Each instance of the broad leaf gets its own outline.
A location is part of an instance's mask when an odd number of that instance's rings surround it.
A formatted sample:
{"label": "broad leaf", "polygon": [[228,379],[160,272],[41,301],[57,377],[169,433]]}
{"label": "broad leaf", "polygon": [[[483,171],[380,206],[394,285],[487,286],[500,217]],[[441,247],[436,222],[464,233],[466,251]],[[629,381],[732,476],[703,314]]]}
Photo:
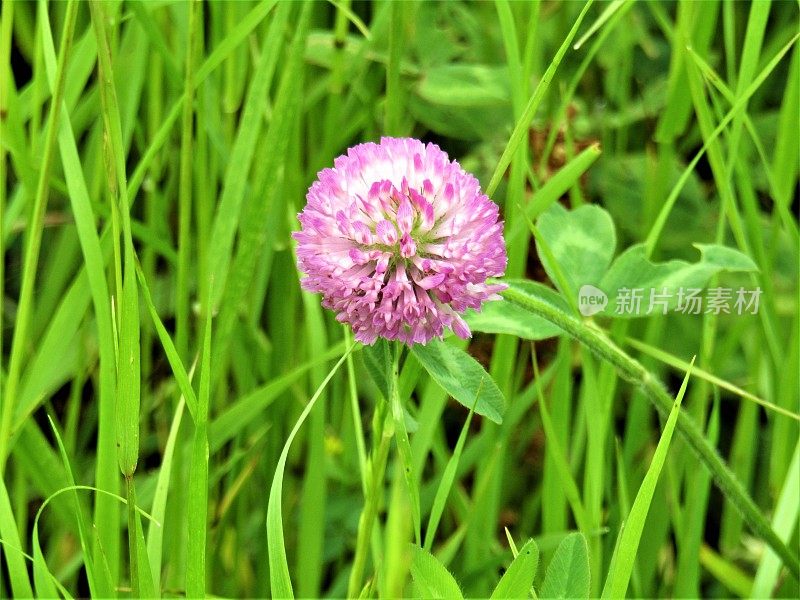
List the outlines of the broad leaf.
{"label": "broad leaf", "polygon": [[546,271],[551,280],[558,285],[559,279],[556,273],[559,269],[570,289],[561,289],[562,293],[576,293],[582,285],[597,285],[606,271],[613,257],[616,244],[616,237],[614,224],[608,212],[596,205],[585,205],[571,211],[558,204],[553,204],[537,221],[538,232],[555,262],[537,245],[539,256]]}
{"label": "broad leaf", "polygon": [[507,69],[503,67],[475,64],[450,64],[429,68],[424,72],[415,90],[419,97],[433,104],[445,106],[471,107],[510,104],[510,88]]}
{"label": "broad leaf", "polygon": [[576,532],[570,534],[560,543],[552,560],[547,570],[545,579],[539,594],[540,599],[553,598],[561,599],[588,598],[590,591],[590,568],[589,564],[587,542],[582,534]]}
{"label": "broad leaf", "polygon": [[477,140],[489,137],[499,129],[507,127],[512,120],[508,74],[506,68],[485,65],[448,64],[429,68],[423,71],[408,100],[408,109],[414,118],[435,132],[459,139]]}
{"label": "broad leaf", "polygon": [[[523,308],[505,300],[484,303],[480,312],[469,310],[464,317],[471,329],[476,332],[506,334],[514,335],[523,339],[540,340],[560,335],[563,331],[547,320],[532,314]],[[569,306],[557,292],[537,282],[522,280],[505,280],[505,283],[518,287],[529,293],[542,297],[566,312],[570,312]]]}
{"label": "broad leaf", "polygon": [[475,405],[475,412],[499,424],[505,411],[505,400],[500,390],[487,372],[477,361],[464,351],[441,341],[433,340],[426,345],[414,344],[412,351],[421,364],[437,383],[456,400],[468,409]]}
{"label": "broad leaf", "polygon": [[[599,286],[608,297],[608,305],[602,313],[607,316],[635,317],[677,309],[681,297],[685,305],[689,290],[701,290],[712,276],[722,271],[756,271],[757,267],[750,258],[738,251],[724,246],[696,244],[701,254],[700,261],[693,263],[681,260],[672,260],[656,264],[646,258],[644,244],[639,244],[631,247],[618,257],[603,278]],[[629,294],[628,289],[640,297],[640,310],[630,310]],[[730,301],[732,306],[736,299],[736,290],[732,290]],[[653,302],[651,307],[651,294]]]}
{"label": "broad leaf", "polygon": [[413,556],[411,566],[411,575],[422,598],[445,599],[458,599],[463,598],[459,585],[449,572],[432,554],[418,546],[412,546]]}

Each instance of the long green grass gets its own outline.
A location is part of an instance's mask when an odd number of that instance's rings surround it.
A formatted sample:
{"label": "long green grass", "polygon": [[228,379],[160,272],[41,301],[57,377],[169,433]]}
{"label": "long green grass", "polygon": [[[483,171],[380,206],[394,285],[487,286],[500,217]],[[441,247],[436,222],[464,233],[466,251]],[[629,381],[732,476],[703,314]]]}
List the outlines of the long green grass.
{"label": "long green grass", "polygon": [[[798,194],[800,167],[800,10],[794,1],[427,2],[2,0],[0,30],[0,597],[52,597],[788,597],[800,596],[800,346]],[[503,214],[509,259],[505,298],[468,317],[474,337],[406,349],[385,343],[363,348],[299,283],[291,234],[315,174],[351,145],[384,135],[411,136],[436,143],[478,177]],[[612,291],[626,286],[761,289],[757,314],[667,312],[626,319],[616,298],[601,315],[582,316],[577,291],[586,283]]]}

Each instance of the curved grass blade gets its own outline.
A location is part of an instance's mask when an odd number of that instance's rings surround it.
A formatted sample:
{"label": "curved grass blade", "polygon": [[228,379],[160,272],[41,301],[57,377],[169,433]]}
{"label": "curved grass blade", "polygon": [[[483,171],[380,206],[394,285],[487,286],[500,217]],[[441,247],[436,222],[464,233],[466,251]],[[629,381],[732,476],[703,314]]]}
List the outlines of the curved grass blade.
{"label": "curved grass blade", "polygon": [[299,430],[313,408],[317,400],[338,369],[354,349],[350,346],[324,379],[302,412],[289,435],[281,453],[270,490],[267,511],[267,518],[266,522],[268,554],[269,558],[271,591],[274,598],[290,598],[294,597],[285,548],[281,510],[281,499],[285,466],[291,445]]}
{"label": "curved grass blade", "polygon": [[[77,485],[69,485],[54,492],[44,500],[37,511],[34,521],[32,532],[34,583],[37,597],[52,598],[58,598],[56,587],[64,598],[73,598],[70,594],[52,574],[48,568],[42,552],[39,537],[39,522],[45,508],[57,497],[64,493],[82,491],[90,491],[111,499],[115,499],[123,504],[127,505],[127,500],[119,495],[93,486]],[[152,516],[137,506],[134,508],[138,514],[154,522]]]}
{"label": "curved grass blade", "polygon": [[[77,492],[73,488],[73,497],[75,516],[77,523],[80,542],[84,557],[84,562],[87,578],[91,592],[93,597],[113,597],[114,589],[108,564],[103,560],[98,571],[90,550],[90,542],[91,538],[85,520],[82,507],[77,496]],[[60,434],[52,418],[48,414],[48,419],[60,452],[70,486],[75,487],[74,475]]]}

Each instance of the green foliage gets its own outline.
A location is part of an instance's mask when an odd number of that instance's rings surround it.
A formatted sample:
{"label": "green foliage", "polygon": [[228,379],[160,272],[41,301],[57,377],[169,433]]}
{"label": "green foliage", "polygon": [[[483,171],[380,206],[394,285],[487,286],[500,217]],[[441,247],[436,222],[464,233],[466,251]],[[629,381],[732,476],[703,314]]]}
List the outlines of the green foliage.
{"label": "green foliage", "polygon": [[510,599],[527,597],[532,587],[539,561],[539,550],[534,540],[529,540],[522,547],[492,592],[491,599]]}
{"label": "green foliage", "polygon": [[559,545],[548,568],[543,584],[538,596],[543,599],[565,598],[576,599],[590,597],[590,574],[587,541],[581,533],[573,533],[566,536]]}
{"label": "green foliage", "polygon": [[[503,597],[798,597],[798,481],[800,477],[800,334],[797,297],[800,236],[796,213],[800,145],[800,55],[795,2],[398,2],[240,0],[236,2],[4,2],[0,24],[0,597]],[[510,261],[501,298],[463,315],[475,336],[407,348],[357,345],[316,296],[301,291],[291,236],[310,181],[350,146],[385,135],[408,135],[437,143],[479,179],[484,190],[500,207]],[[677,312],[679,289],[732,289],[761,289],[757,314]],[[609,298],[601,312],[582,313],[579,292],[589,284]],[[639,314],[616,311],[623,288],[643,289]],[[649,315],[649,288],[672,294]]]}
{"label": "green foliage", "polygon": [[[588,205],[569,211],[557,204],[540,216],[537,222],[540,244],[545,243],[549,249],[549,253],[539,252],[544,267],[553,283],[567,287],[561,291],[565,296],[574,295],[583,284],[597,285],[608,268],[613,257],[616,244],[614,224],[609,214],[600,207]],[[558,271],[564,274],[563,284],[559,280]]]}
{"label": "green foliage", "polygon": [[[652,311],[648,306],[650,290],[665,296],[658,308],[663,314],[678,307],[682,297],[678,292],[701,291],[713,276],[723,271],[734,272],[750,272],[758,270],[756,264],[742,252],[717,244],[694,244],[701,252],[700,261],[693,263],[677,259],[658,264],[648,259],[645,244],[632,245],[613,260],[616,237],[614,224],[608,212],[597,206],[584,206],[568,211],[559,205],[555,205],[538,218],[535,232],[543,265],[550,278],[568,300],[577,298],[582,286],[590,286],[605,293],[609,303],[602,307],[602,316],[623,317],[648,316]],[[638,290],[641,302],[641,310],[630,311],[619,305],[621,294],[626,290]],[[497,318],[498,325],[493,327],[491,319],[478,319],[477,327],[494,332],[510,332],[511,326],[499,330],[504,319]],[[540,339],[532,335],[516,331],[517,335],[531,339]]]}
{"label": "green foliage", "polygon": [[691,372],[691,365],[679,391],[644,479],[630,510],[627,521],[623,524],[607,581],[604,596],[615,598],[625,597],[635,561],[636,553],[645,525],[647,514],[650,509],[658,480],[664,465]]}
{"label": "green foliage", "polygon": [[443,565],[432,555],[428,551],[413,545],[412,550],[413,556],[411,566],[411,574],[422,598],[443,599],[453,598],[458,599],[463,598],[459,585]]}
{"label": "green foliage", "polygon": [[467,353],[445,342],[433,340],[426,345],[414,345],[411,350],[420,363],[435,381],[451,396],[467,408],[473,408],[476,413],[485,416],[496,423],[501,423],[506,409],[505,399],[497,385],[480,364]]}
{"label": "green foliage", "polygon": [[[603,276],[598,286],[609,295],[609,304],[605,311],[608,316],[628,316],[625,312],[618,311],[619,290],[623,288],[648,290],[653,289],[660,293],[665,289],[669,292],[669,297],[665,303],[667,310],[675,309],[678,305],[680,289],[703,289],[713,276],[723,271],[736,272],[747,272],[756,271],[757,267],[750,258],[740,252],[728,247],[712,244],[696,244],[701,254],[700,260],[694,263],[681,260],[673,260],[662,263],[654,263],[646,258],[646,251],[643,245],[634,245],[617,257],[611,267]],[[647,314],[643,308],[641,316]]]}

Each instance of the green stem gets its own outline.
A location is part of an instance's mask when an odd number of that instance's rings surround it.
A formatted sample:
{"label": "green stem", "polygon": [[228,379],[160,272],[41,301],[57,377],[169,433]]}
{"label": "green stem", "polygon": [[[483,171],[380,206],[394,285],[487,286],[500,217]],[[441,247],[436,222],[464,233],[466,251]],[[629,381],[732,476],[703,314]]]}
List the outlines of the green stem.
{"label": "green stem", "polygon": [[377,407],[374,420],[373,449],[370,461],[369,483],[365,500],[365,505],[359,521],[355,555],[348,585],[347,598],[356,598],[360,595],[368,550],[372,534],[372,529],[376,518],[382,495],[388,454],[393,433],[391,426],[387,427],[391,422],[387,417],[388,407],[387,401],[382,400]]}
{"label": "green stem", "polygon": [[399,367],[403,346],[402,342],[394,342],[391,379],[391,409],[394,422],[395,438],[398,453],[402,464],[405,483],[408,491],[416,542],[418,546],[422,546],[421,527],[420,502],[416,476],[414,472],[412,451],[408,434],[405,423],[405,414],[401,402],[399,392]]}
{"label": "green stem", "polygon": [[[356,381],[355,369],[351,353],[348,355],[346,363],[347,371],[349,396],[355,438],[363,493],[366,494],[368,489],[367,459],[364,435],[361,418],[361,413],[358,401],[358,393]],[[345,343],[349,346],[353,345],[353,336],[349,328],[345,327]]]}
{"label": "green stem", "polygon": [[133,598],[140,597],[141,590],[137,546],[137,523],[135,487],[132,477],[126,477],[128,517],[128,541],[129,545],[130,577]]}
{"label": "green stem", "polygon": [[182,121],[179,182],[179,203],[178,260],[175,313],[176,319],[176,346],[182,359],[186,360],[188,354],[189,306],[189,291],[190,279],[192,188],[194,91],[193,71],[199,7],[195,0],[188,2],[188,32],[186,50],[184,89],[184,99]]}
{"label": "green stem", "polygon": [[[601,357],[615,366],[623,378],[641,387],[654,406],[665,416],[669,414],[673,400],[661,382],[638,362],[618,347],[602,333],[583,322],[564,313],[544,300],[525,294],[513,288],[509,288],[502,293],[507,300],[553,323]],[[705,465],[723,493],[736,507],[753,532],[764,540],[780,557],[795,578],[800,578],[800,560],[784,543],[771,526],[742,485],[711,443],[706,439],[698,426],[687,413],[681,412],[678,417],[677,428]]]}

